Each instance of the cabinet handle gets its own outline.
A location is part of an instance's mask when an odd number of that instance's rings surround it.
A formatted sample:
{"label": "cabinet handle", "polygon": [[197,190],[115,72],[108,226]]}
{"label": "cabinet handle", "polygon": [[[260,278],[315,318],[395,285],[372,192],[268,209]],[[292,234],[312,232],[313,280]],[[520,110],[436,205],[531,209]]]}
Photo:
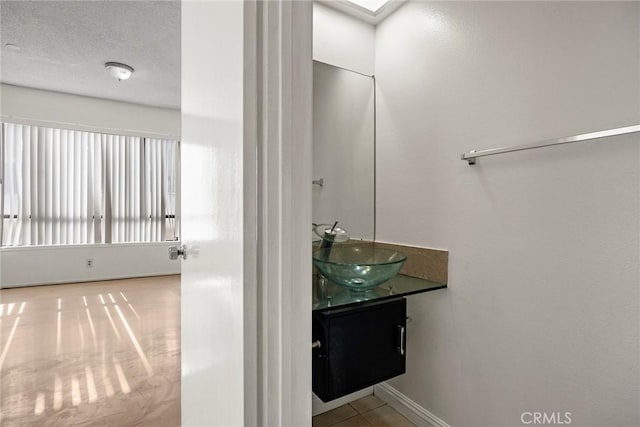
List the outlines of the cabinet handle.
{"label": "cabinet handle", "polygon": [[400,338],[400,342],[398,348],[399,354],[403,356],[405,355],[405,326],[399,325],[398,324]]}
{"label": "cabinet handle", "polygon": [[321,346],[321,342],[318,340],[313,342],[311,347],[313,348],[311,349],[320,348]]}

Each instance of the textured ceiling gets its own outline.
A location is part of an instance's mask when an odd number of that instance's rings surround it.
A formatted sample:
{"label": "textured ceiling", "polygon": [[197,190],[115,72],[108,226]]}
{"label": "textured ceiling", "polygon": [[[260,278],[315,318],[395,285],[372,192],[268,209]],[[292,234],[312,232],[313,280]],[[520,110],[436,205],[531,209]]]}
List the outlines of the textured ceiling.
{"label": "textured ceiling", "polygon": [[[181,16],[180,1],[4,1],[0,2],[0,26],[1,54],[0,79],[3,83],[162,107],[180,108],[180,36]],[[128,81],[117,82],[104,67],[104,63],[109,61],[121,62],[133,67],[136,71]],[[7,49],[6,43],[18,45],[20,50]]]}

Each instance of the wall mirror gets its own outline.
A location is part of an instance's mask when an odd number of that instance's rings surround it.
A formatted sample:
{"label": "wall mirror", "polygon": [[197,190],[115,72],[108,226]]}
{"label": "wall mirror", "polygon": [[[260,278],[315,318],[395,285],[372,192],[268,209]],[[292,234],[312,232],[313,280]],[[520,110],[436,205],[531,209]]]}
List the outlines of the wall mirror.
{"label": "wall mirror", "polygon": [[347,231],[351,239],[372,241],[375,237],[375,90],[373,77],[320,62],[314,60],[313,73],[313,203],[312,219],[314,224],[332,224],[337,220],[341,228]]}

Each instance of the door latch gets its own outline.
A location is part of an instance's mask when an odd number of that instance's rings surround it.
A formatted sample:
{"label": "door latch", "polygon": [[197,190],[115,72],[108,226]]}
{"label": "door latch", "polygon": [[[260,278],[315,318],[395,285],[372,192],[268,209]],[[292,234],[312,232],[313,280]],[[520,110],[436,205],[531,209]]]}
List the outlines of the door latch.
{"label": "door latch", "polygon": [[184,245],[182,245],[178,247],[172,246],[168,248],[169,255],[169,259],[172,260],[177,260],[179,256],[186,260],[186,249]]}

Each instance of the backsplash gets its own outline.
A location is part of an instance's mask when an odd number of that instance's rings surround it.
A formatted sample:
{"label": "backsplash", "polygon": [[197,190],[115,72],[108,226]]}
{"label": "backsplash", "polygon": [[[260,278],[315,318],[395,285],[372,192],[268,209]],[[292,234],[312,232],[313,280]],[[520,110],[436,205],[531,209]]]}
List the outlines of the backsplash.
{"label": "backsplash", "polygon": [[448,283],[448,251],[435,249],[393,244],[378,242],[374,242],[375,246],[392,249],[403,253],[408,257],[400,273],[408,276],[420,278],[441,283]]}

